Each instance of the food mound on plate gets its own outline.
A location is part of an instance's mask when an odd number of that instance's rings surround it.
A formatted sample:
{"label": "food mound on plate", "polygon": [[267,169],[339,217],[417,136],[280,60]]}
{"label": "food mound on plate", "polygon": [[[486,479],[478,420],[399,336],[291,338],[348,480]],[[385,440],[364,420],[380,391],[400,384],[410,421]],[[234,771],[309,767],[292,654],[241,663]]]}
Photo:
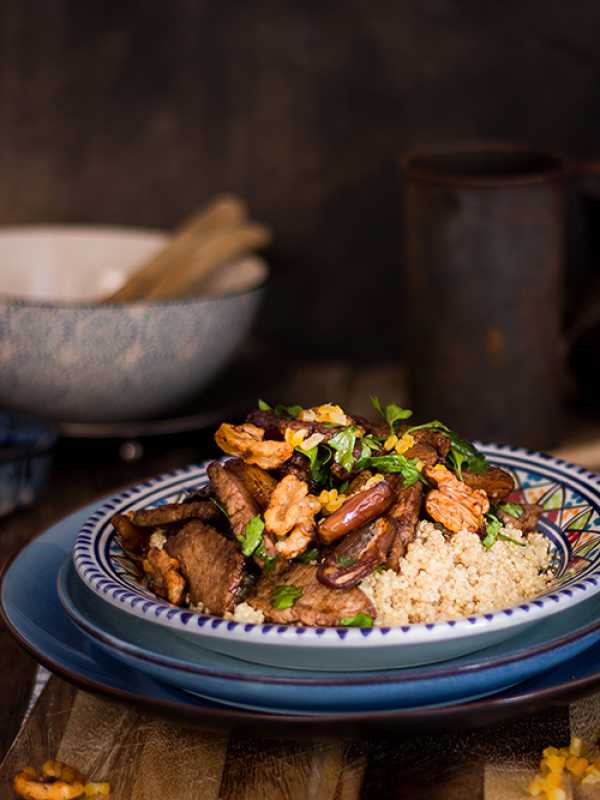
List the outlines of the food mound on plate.
{"label": "food mound on plate", "polygon": [[141,563],[149,589],[171,603],[239,621],[316,626],[348,626],[395,625],[458,618],[517,603],[545,591],[552,580],[548,539],[535,531],[543,508],[514,500],[514,480],[508,472],[489,464],[483,454],[440,421],[410,424],[412,412],[393,403],[383,406],[376,396],[371,400],[381,419],[374,423],[331,403],[312,408],[268,404],[261,400],[242,425],[223,423],[214,435],[218,445],[231,459],[208,464],[209,483],[180,502],[114,516],[113,522],[123,548]]}

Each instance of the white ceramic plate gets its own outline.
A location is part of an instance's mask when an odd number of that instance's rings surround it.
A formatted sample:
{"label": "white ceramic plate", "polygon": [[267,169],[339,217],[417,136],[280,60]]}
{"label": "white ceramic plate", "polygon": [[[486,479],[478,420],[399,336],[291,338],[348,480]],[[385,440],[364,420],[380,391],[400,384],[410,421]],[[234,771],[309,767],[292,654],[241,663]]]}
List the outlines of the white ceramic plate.
{"label": "white ceramic plate", "polygon": [[557,581],[552,591],[522,604],[483,615],[428,624],[365,628],[312,628],[300,626],[236,623],[173,606],[153,596],[136,578],[137,570],[121,550],[110,522],[113,513],[175,501],[207,482],[205,465],[194,465],[148,480],[125,491],[103,504],[84,524],[74,546],[74,565],[83,582],[107,603],[127,613],[166,628],[203,647],[247,660],[281,667],[347,671],[349,664],[353,670],[384,669],[438,662],[491,646],[550,616],[575,605],[600,591],[600,476],[547,455],[506,446],[486,445],[480,447],[491,462],[511,471],[517,487],[511,498],[540,503],[546,510],[539,527],[553,545]]}

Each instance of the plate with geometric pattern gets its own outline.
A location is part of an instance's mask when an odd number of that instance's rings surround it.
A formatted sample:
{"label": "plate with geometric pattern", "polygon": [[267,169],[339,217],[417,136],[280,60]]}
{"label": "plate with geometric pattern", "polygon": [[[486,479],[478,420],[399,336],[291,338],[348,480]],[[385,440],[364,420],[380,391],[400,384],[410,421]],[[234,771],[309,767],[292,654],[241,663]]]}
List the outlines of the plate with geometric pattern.
{"label": "plate with geometric pattern", "polygon": [[173,606],[153,595],[141,582],[135,568],[120,547],[110,521],[113,514],[174,501],[207,483],[206,464],[192,465],[145,481],[124,491],[102,504],[81,528],[73,552],[74,565],[82,581],[106,603],[129,614],[133,625],[140,618],[207,648],[250,661],[284,667],[346,671],[350,663],[353,670],[394,668],[442,661],[491,646],[548,617],[570,608],[600,591],[600,476],[548,455],[509,446],[479,445],[490,462],[510,471],[516,481],[511,500],[541,503],[546,511],[537,527],[551,543],[556,581],[549,591],[515,606],[499,608],[485,614],[425,624],[364,628],[315,628],[293,625],[239,623]]}

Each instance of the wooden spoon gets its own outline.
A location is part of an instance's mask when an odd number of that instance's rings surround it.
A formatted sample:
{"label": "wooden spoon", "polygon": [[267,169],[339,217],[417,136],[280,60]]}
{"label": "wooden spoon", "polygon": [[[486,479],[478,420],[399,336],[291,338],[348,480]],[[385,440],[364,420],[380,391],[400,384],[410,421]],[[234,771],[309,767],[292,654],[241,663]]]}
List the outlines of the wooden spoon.
{"label": "wooden spoon", "polygon": [[[168,276],[187,273],[190,262],[196,259],[195,255],[203,243],[207,243],[213,235],[241,226],[248,219],[247,209],[244,202],[235,195],[225,194],[218,197],[203,209],[186,220],[169,243],[147,262],[143,264],[128,278],[123,286],[105,298],[103,302],[112,303],[129,302],[146,298],[161,283],[166,286]],[[178,296],[167,288],[160,293],[153,295],[155,299]],[[236,242],[256,240],[257,236],[244,235],[233,238]],[[184,282],[180,279],[177,286],[185,288]],[[233,248],[234,255],[239,254],[239,249]],[[219,247],[214,252],[219,256]],[[204,263],[206,268],[207,260],[205,256]],[[228,250],[224,248],[226,258]]]}

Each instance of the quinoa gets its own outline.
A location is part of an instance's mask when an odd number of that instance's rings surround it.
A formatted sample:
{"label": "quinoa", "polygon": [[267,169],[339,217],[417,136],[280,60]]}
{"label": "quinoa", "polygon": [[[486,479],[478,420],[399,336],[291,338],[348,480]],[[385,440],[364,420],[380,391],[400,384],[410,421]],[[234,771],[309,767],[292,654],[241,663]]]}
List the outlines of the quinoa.
{"label": "quinoa", "polygon": [[225,614],[225,619],[231,619],[237,622],[259,624],[264,622],[264,615],[262,611],[254,608],[245,602],[243,602],[235,606],[233,614]]}
{"label": "quinoa", "polygon": [[480,537],[475,533],[464,531],[451,535],[427,521],[420,521],[415,539],[408,547],[405,558],[401,561],[399,573],[389,570],[371,574],[359,585],[377,608],[376,625],[400,625],[448,620],[492,611],[498,608],[514,605],[544,592],[554,579],[550,569],[551,555],[548,541],[541,533],[524,534],[508,525],[500,532],[516,541],[527,543],[523,546],[498,539],[490,549],[483,547]]}

